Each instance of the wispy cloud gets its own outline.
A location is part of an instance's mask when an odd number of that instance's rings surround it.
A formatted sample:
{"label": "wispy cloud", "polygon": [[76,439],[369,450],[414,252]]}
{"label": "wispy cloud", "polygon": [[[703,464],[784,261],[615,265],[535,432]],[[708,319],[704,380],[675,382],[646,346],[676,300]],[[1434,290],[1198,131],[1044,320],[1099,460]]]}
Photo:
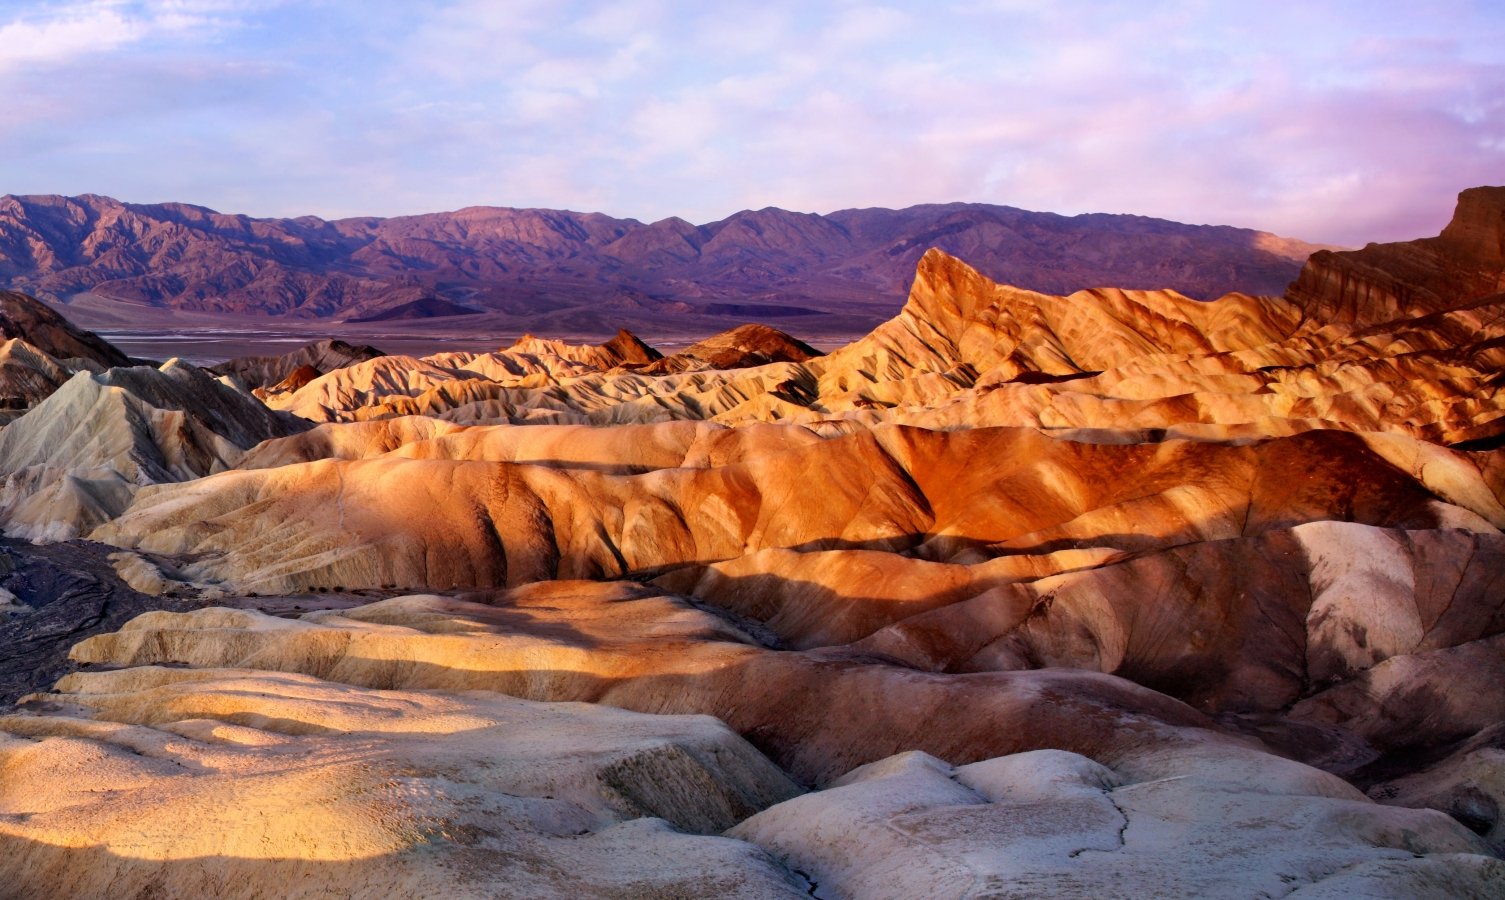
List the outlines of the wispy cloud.
{"label": "wispy cloud", "polygon": [[53,64],[66,62],[91,54],[106,52],[141,39],[148,31],[146,24],[131,15],[117,2],[93,2],[69,5],[42,15],[18,18],[0,26],[0,73],[31,64]]}
{"label": "wispy cloud", "polygon": [[283,0],[79,0],[58,4],[29,4],[7,21],[0,18],[0,73],[26,66],[52,66],[85,62],[155,38],[201,39],[243,23],[246,16],[276,8]]}
{"label": "wispy cloud", "polygon": [[30,3],[0,22],[0,89],[14,99],[0,110],[0,189],[95,190],[134,197],[179,198],[260,213],[399,213],[483,203],[591,208],[648,219],[675,214],[702,221],[763,204],[819,211],[845,207],[971,199],[1066,212],[1111,211],[1255,226],[1308,238],[1348,243],[1415,236],[1440,227],[1456,190],[1505,173],[1505,11],[1486,1],[1446,0],[1424,12],[1391,0],[1336,0],[1244,10],[1186,0],[1162,0],[1133,6],[1087,0],[1053,4],[968,0],[945,7],[914,2],[695,4],[682,0],[628,0],[616,3],[468,0],[423,5],[387,0],[287,3],[274,0],[116,0],[112,2]]}

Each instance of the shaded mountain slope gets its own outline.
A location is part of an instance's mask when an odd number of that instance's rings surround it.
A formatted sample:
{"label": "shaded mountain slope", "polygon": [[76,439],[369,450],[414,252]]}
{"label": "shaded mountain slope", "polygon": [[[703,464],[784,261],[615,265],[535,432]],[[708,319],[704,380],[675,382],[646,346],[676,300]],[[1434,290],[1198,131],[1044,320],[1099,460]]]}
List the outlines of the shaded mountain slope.
{"label": "shaded mountain slope", "polygon": [[121,351],[97,335],[77,328],[60,315],[32,297],[8,291],[0,291],[0,335],[7,339],[21,339],[58,360],[80,359],[105,367],[128,365],[129,361]]}

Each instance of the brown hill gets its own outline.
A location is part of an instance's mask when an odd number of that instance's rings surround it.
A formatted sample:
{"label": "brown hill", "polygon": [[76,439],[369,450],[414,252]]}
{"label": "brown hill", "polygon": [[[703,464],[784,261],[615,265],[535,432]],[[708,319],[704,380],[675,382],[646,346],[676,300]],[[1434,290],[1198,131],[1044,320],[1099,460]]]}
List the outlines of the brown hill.
{"label": "brown hill", "polygon": [[640,373],[656,375],[706,369],[724,370],[746,368],[782,362],[802,363],[821,355],[819,351],[781,331],[766,325],[749,324],[737,327],[697,342],[684,350],[633,370]]}
{"label": "brown hill", "polygon": [[[311,343],[292,352],[276,356],[254,356],[240,357],[223,362],[210,369],[216,374],[234,376],[250,389],[273,386],[285,380],[295,372],[305,368],[312,369],[315,376],[357,363],[383,356],[382,351],[368,345],[353,345],[339,339],[328,339]],[[303,379],[299,385],[306,384],[309,379]]]}

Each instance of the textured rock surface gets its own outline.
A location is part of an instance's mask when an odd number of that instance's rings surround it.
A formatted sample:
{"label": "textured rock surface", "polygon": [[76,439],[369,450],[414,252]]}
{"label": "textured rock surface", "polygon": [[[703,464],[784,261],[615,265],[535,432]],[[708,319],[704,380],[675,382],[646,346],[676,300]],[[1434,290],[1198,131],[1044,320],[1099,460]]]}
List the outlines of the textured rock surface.
{"label": "textured rock surface", "polygon": [[32,297],[0,290],[0,426],[14,420],[49,396],[79,371],[99,372],[108,367],[129,365],[129,361],[122,352],[95,334],[79,329]]}
{"label": "textured rock surface", "polygon": [[1368,794],[1379,802],[1402,807],[1427,808],[1444,811],[1485,839],[1495,854],[1505,855],[1505,766],[1505,726],[1495,725],[1479,733],[1443,759],[1421,770],[1372,787]]}
{"label": "textured rock surface", "polygon": [[201,370],[174,359],[158,369],[147,367],[116,368],[97,374],[82,371],[30,411],[0,431],[0,519],[8,535],[40,540],[67,540],[120,513],[141,485],[196,478],[235,465],[246,450],[269,438],[288,435],[309,427],[303,421],[269,410],[253,398],[221,384]]}
{"label": "textured rock surface", "polygon": [[823,790],[781,804],[738,825],[730,834],[763,847],[810,879],[816,896],[877,898],[999,896],[1135,897],[1139,896],[1236,897],[1303,895],[1303,891],[1344,896],[1354,869],[1384,868],[1388,889],[1410,896],[1487,896],[1505,874],[1505,862],[1488,856],[1473,835],[1439,812],[1377,807],[1337,780],[1255,761],[1238,771],[1209,771],[1195,765],[1151,779],[1131,779],[1080,755],[1047,750],[995,758],[955,768],[921,752],[899,755],[854,770]]}
{"label": "textured rock surface", "polygon": [[[65,679],[60,693],[33,701],[38,715],[0,724],[13,733],[46,734],[77,727],[59,719],[80,704],[98,717],[175,731],[266,721],[265,730],[310,732],[364,734],[352,724],[379,716],[390,697],[245,671],[315,672],[328,683],[441,690],[443,698],[480,688],[536,699],[571,699],[661,713],[711,712],[749,736],[792,772],[824,788],[743,820],[727,835],[760,846],[814,884],[818,896],[914,896],[960,896],[978,886],[1130,896],[1148,890],[1185,896],[1305,887],[1338,891],[1359,871],[1381,867],[1395,884],[1486,897],[1503,871],[1484,841],[1444,813],[1379,806],[1335,776],[1262,752],[1186,708],[1118,679],[1062,670],[967,676],[926,676],[856,654],[776,652],[683,601],[624,586],[554,582],[494,596],[487,607],[429,596],[402,598],[339,613],[313,613],[296,622],[225,609],[143,615],[117,634],[90,639],[74,651],[80,661],[138,667]],[[420,748],[430,744],[428,704],[401,693],[404,727]],[[306,708],[336,689],[359,708],[329,722]],[[446,738],[441,745],[451,767],[470,744]],[[904,746],[928,751],[887,758]],[[357,815],[348,828],[368,827],[369,817]],[[150,668],[171,661],[189,670]],[[277,755],[257,746],[252,759]]]}
{"label": "textured rock surface", "polygon": [[1315,253],[1288,294],[1302,308],[1306,316],[1319,323],[1350,323],[1369,326],[1456,309],[1505,290],[1505,187],[1480,187],[1461,192],[1453,219],[1439,237],[1398,244],[1372,244],[1358,251]]}
{"label": "textured rock surface", "polygon": [[47,714],[0,717],[0,848],[0,877],[31,896],[285,896],[288,892],[350,896],[557,896],[565,894],[804,896],[804,885],[754,847],[713,834],[798,790],[777,768],[719,723],[707,718],[646,716],[581,704],[536,704],[487,693],[452,695],[367,690],[301,676],[249,671],[140,668],[122,672],[67,676],[55,692],[29,701]]}
{"label": "textured rock surface", "polygon": [[[1441,503],[1425,484],[1392,465],[1353,436],[1319,431],[1247,446],[1184,442],[1138,445],[1085,444],[1054,440],[1023,429],[981,429],[953,433],[885,427],[701,468],[666,468],[639,475],[610,474],[602,468],[409,457],[432,445],[410,444],[397,455],[228,472],[191,482],[145,488],[128,512],[94,532],[95,540],[157,552],[199,554],[203,577],[267,593],[313,586],[488,587],[540,579],[640,575],[694,563],[724,560],[765,549],[901,551],[935,561],[965,562],[995,556],[1097,547],[1126,553],[1256,534],[1318,518],[1406,528],[1466,525],[1492,532],[1493,504],[1469,509]],[[1466,492],[1494,504],[1498,501],[1475,470]]]}
{"label": "textured rock surface", "polygon": [[56,359],[19,338],[13,338],[0,343],[0,415],[8,421],[18,417],[54,392],[72,376],[73,372]]}
{"label": "textured rock surface", "polygon": [[68,654],[73,644],[90,636],[114,630],[141,613],[153,610],[186,610],[198,605],[191,601],[144,594],[119,580],[108,558],[111,548],[79,542],[38,546],[8,540],[0,544],[0,622],[0,704],[8,704],[53,681],[69,670]]}
{"label": "textured rock surface", "polygon": [[[1505,710],[1505,332],[1494,287],[1505,230],[1498,190],[1469,191],[1442,237],[1316,257],[1287,297],[1195,301],[1171,292],[1098,289],[1061,297],[997,284],[940,251],[924,255],[905,310],[868,336],[825,357],[805,358],[776,334],[733,332],[666,360],[626,332],[600,346],[527,338],[500,352],[369,359],[328,372],[295,369],[268,401],[321,423],[307,429],[225,382],[182,365],[82,373],[0,433],[11,527],[81,529],[109,544],[20,548],[0,587],[0,639],[15,640],[6,690],[43,690],[0,724],[0,872],[27,892],[223,893],[296,879],[335,893],[805,894],[816,896],[1501,896]],[[768,248],[825,226],[761,216]],[[47,359],[15,343],[14,363],[44,377]]]}

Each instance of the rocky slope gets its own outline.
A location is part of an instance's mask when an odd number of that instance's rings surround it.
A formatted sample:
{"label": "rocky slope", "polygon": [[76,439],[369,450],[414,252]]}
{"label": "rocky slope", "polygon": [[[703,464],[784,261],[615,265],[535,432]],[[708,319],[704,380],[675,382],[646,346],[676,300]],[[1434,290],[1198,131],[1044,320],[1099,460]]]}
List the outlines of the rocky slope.
{"label": "rocky slope", "polygon": [[[741,329],[664,358],[626,332],[600,346],[527,338],[499,352],[372,357],[263,392],[268,404],[182,364],[80,374],[0,433],[0,458],[20,467],[0,505],[22,534],[99,541],[17,549],[0,601],[0,640],[24,641],[28,616],[52,630],[21,653],[39,669],[32,694],[0,722],[0,874],[27,893],[258,894],[265,886],[361,896],[391,893],[823,896],[1500,896],[1505,879],[1505,530],[1505,342],[1497,289],[1505,191],[1468,191],[1441,238],[1314,257],[1288,295],[1198,301],[1171,291],[1098,289],[1061,296],[1000,284],[939,250],[922,256],[906,307],[859,342],[819,357],[768,329]],[[61,572],[70,546],[89,564]]]}
{"label": "rocky slope", "polygon": [[77,328],[60,315],[32,297],[7,291],[0,291],[0,334],[7,340],[22,339],[41,352],[63,361],[80,360],[104,368],[126,365],[130,362],[122,352],[97,335]]}
{"label": "rocky slope", "polygon": [[97,372],[109,367],[129,365],[129,361],[121,351],[95,334],[79,329],[35,299],[25,295],[0,291],[0,369],[0,425],[20,416],[49,396],[78,371]]}
{"label": "rocky slope", "polygon": [[0,431],[0,521],[7,535],[54,541],[77,536],[122,512],[140,486],[198,478],[234,466],[245,451],[267,439],[294,434],[309,427],[304,421],[269,410],[251,396],[225,385],[191,365],[174,360],[157,369],[147,366],[106,369],[103,373],[79,372],[34,408]]}
{"label": "rocky slope", "polygon": [[1107,284],[1151,288],[1171,287],[1205,298],[1236,290],[1271,294],[1284,288],[1313,246],[1244,229],[1187,225],[1129,216],[1059,216],[1001,207],[966,204],[840,211],[825,217],[765,208],[696,227],[678,218],[652,223],[556,210],[478,208],[390,219],[253,219],[181,204],[138,205],[92,196],[0,197],[0,283],[57,301],[85,292],[134,305],[138,322],[151,308],[378,321],[484,311],[521,318],[574,307],[588,316],[603,311],[625,324],[659,315],[703,314],[709,322],[814,312],[859,312],[870,323],[901,298],[918,258],[930,246],[962,254],[991,276],[1039,290],[1065,292]]}
{"label": "rocky slope", "polygon": [[[726,883],[766,892],[803,888],[822,896],[964,895],[975,883],[1048,894],[1128,895],[1143,890],[1186,896],[1300,889],[1308,896],[1370,895],[1382,890],[1488,897],[1505,869],[1480,838],[1442,812],[1381,806],[1336,777],[1271,754],[1167,698],[1118,678],[1065,669],[954,676],[921,674],[856,652],[780,653],[687,601],[635,587],[557,582],[490,597],[486,606],[423,595],[292,621],[228,610],[151,614],[74,650],[78,660],[133,668],[71,676],[0,723],[4,761],[32,791],[7,799],[6,866],[23,878],[159,880],[175,891],[233,874],[261,878],[292,872],[322,888],[365,890],[375,877],[476,889],[443,858],[460,853],[483,872],[542,873],[539,891],[577,884],[644,883],[640,866],[592,852],[621,839],[618,851],[693,894],[715,893]],[[681,729],[602,707],[666,713],[710,712],[755,739],[777,764],[818,790],[773,806],[792,787],[726,735],[712,766],[671,750]],[[88,770],[161,824],[146,834],[113,831],[97,798],[68,794],[64,773]],[[535,701],[586,700],[596,722],[634,728],[655,747],[616,767],[620,736],[582,729],[553,710],[496,698],[495,691]],[[105,851],[83,866],[52,848],[83,828],[106,837]],[[707,852],[721,877],[696,867],[692,833],[744,818]],[[659,841],[679,841],[681,864],[662,862]],[[548,842],[564,826],[585,838],[561,847]],[[314,833],[342,838],[318,852],[306,843]],[[614,824],[613,806],[637,817],[631,830]],[[644,815],[673,821],[677,834]]]}
{"label": "rocky slope", "polygon": [[[68,676],[59,686],[71,716],[0,718],[0,752],[11,784],[27,784],[28,795],[6,792],[0,838],[6,849],[0,872],[33,892],[78,896],[172,894],[329,893],[363,897],[435,894],[472,897],[586,894],[804,896],[804,883],[753,846],[715,836],[729,825],[798,791],[785,775],[723,725],[705,717],[639,715],[597,706],[531,703],[488,692],[463,695],[368,690],[296,676],[240,670],[209,672],[138,669],[125,673]],[[107,786],[109,796],[78,789],[80,775]],[[80,828],[92,837],[87,849],[68,846]],[[142,697],[156,709],[143,716]]]}

